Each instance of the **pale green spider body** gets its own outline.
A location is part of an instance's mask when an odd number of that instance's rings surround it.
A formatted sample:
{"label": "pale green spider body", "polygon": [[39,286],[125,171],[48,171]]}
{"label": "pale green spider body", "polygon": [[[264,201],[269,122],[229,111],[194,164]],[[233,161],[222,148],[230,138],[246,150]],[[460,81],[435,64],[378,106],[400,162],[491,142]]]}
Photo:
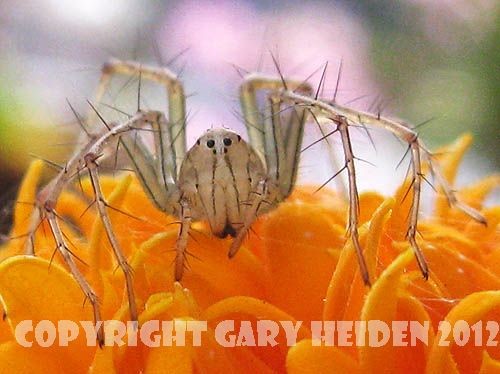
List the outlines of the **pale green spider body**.
{"label": "pale green spider body", "polygon": [[198,139],[192,148],[188,151],[180,169],[178,187],[190,203],[191,215],[194,220],[207,220],[214,235],[223,238],[229,235],[235,237],[245,221],[245,214],[248,210],[259,183],[266,179],[266,169],[261,159],[249,144],[244,141],[240,135],[225,129],[211,129]]}

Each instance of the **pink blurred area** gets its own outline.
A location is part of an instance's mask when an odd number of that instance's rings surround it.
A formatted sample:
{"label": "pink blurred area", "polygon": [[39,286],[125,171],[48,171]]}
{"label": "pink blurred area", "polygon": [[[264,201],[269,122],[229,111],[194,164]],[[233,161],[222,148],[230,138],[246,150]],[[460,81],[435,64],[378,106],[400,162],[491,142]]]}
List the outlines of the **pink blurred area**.
{"label": "pink blurred area", "polygon": [[[168,55],[188,47],[189,62],[186,69],[196,85],[197,95],[189,101],[203,113],[193,117],[192,124],[196,129],[223,123],[231,126],[236,121],[225,108],[227,100],[237,94],[237,85],[241,78],[238,73],[253,72],[257,71],[277,75],[277,70],[272,61],[271,53],[277,59],[280,69],[285,76],[304,79],[316,71],[309,81],[315,87],[319,82],[324,64],[329,63],[325,85],[325,95],[333,96],[339,65],[342,60],[343,68],[338,96],[340,101],[346,101],[363,94],[378,92],[373,81],[368,53],[369,40],[361,23],[341,7],[324,4],[318,4],[313,7],[307,4],[290,5],[281,8],[257,9],[251,2],[231,1],[214,2],[209,5],[195,1],[180,2],[171,12],[165,12],[157,38],[163,53]],[[233,106],[238,106],[233,99]]]}

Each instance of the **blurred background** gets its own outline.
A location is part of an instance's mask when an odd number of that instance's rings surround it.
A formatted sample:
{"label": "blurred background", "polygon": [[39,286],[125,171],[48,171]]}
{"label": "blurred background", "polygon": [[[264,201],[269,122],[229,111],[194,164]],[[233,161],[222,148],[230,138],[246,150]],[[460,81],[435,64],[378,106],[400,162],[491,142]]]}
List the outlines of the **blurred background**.
{"label": "blurred background", "polygon": [[[303,79],[316,72],[310,79],[311,84],[318,84],[324,64],[328,63],[324,96],[333,98],[340,62],[342,66],[337,102],[417,124],[433,119],[419,129],[424,141],[432,148],[448,143],[466,131],[473,133],[475,141],[460,174],[458,184],[469,183],[498,169],[500,70],[499,28],[500,2],[493,0],[308,1],[267,2],[261,1],[209,1],[71,0],[1,0],[0,6],[0,208],[4,217],[11,208],[18,182],[31,159],[37,156],[62,164],[71,152],[78,129],[67,100],[85,117],[88,110],[87,99],[91,99],[99,78],[101,64],[110,57],[135,60],[152,65],[165,64],[181,76],[189,96],[188,144],[212,126],[224,126],[243,132],[244,128],[238,116],[238,85],[245,71],[276,73],[270,55],[275,55],[285,76]],[[358,162],[360,189],[375,189],[389,194],[402,180],[407,166],[395,169],[406,148],[387,133],[374,130],[375,150],[363,132],[353,134],[355,153],[375,165]],[[336,170],[323,143],[305,154],[300,171],[301,183],[321,183]],[[132,113],[137,107],[137,77],[116,82],[103,101]],[[145,83],[140,97],[144,108],[165,109],[163,91]],[[320,136],[311,128],[304,145]],[[331,139],[334,152],[341,147],[339,139]]]}

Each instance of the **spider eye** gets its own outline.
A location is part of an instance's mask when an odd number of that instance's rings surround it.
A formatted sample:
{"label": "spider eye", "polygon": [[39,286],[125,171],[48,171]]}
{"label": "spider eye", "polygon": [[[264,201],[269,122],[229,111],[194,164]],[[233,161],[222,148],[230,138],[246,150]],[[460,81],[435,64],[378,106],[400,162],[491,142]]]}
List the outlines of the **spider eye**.
{"label": "spider eye", "polygon": [[213,148],[215,144],[215,141],[211,139],[209,140],[208,140],[206,144],[208,148]]}
{"label": "spider eye", "polygon": [[229,138],[225,138],[224,137],[223,142],[225,146],[230,146],[232,144],[232,140]]}

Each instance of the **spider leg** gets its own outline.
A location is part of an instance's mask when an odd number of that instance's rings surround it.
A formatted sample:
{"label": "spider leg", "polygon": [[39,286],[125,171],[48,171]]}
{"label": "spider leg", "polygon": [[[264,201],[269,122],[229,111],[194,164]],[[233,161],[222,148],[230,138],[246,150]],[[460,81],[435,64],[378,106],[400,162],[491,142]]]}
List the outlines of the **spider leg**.
{"label": "spider leg", "polygon": [[132,270],[125,257],[114,232],[109,215],[107,211],[107,204],[104,198],[99,179],[98,170],[98,165],[96,161],[98,155],[90,153],[85,156],[85,160],[89,173],[93,189],[94,195],[101,221],[105,229],[108,239],[119,265],[123,272],[125,279],[129,305],[130,316],[132,321],[137,321],[138,316],[133,285]]}
{"label": "spider leg", "polygon": [[[115,59],[111,59],[103,65],[101,78],[95,96],[96,103],[100,103],[111,82],[112,76],[115,74],[130,76],[138,75],[142,78],[156,82],[165,86],[167,94],[168,112],[168,129],[172,141],[169,143],[172,148],[174,163],[178,160],[184,159],[186,151],[186,145],[185,124],[186,120],[185,97],[183,86],[174,73],[165,67],[153,67],[145,65],[132,61],[123,61]],[[92,126],[96,119],[96,113],[90,110],[88,118],[88,123]],[[180,165],[176,165],[175,174],[179,171]]]}
{"label": "spider leg", "polygon": [[[120,137],[120,142],[128,155],[146,193],[150,199],[160,210],[173,214],[178,201],[178,196],[176,186],[177,175],[180,169],[180,164],[176,161],[185,159],[186,149],[185,124],[186,120],[185,97],[183,86],[175,74],[167,68],[143,65],[136,62],[112,59],[103,65],[101,79],[94,99],[99,103],[102,99],[111,82],[113,75],[117,74],[129,76],[138,75],[140,79],[147,79],[165,86],[167,95],[168,109],[168,118],[158,112],[157,117],[150,122],[155,145],[154,155],[144,143],[140,136],[134,139],[130,136]],[[94,123],[96,115],[95,111],[91,111],[89,115],[89,123]]]}
{"label": "spider leg", "polygon": [[263,180],[258,183],[257,190],[253,193],[255,197],[252,201],[252,203],[248,209],[247,209],[243,224],[239,230],[237,236],[233,240],[231,244],[229,249],[228,256],[230,258],[234,257],[240,248],[252,224],[255,220],[257,216],[262,203],[265,203],[266,201],[268,189],[268,181]]}
{"label": "spider leg", "polygon": [[[112,124],[109,130],[107,129],[98,134],[93,135],[87,145],[77,152],[60,171],[57,176],[38,193],[37,200],[37,206],[41,208],[33,210],[31,221],[33,229],[25,245],[25,250],[27,254],[34,254],[34,242],[35,228],[38,227],[41,220],[47,219],[59,253],[61,254],[70,271],[82,290],[85,296],[92,304],[96,323],[102,322],[97,297],[95,293],[83,276],[74,262],[64,239],[64,235],[57,220],[55,209],[58,199],[63,190],[80,171],[92,164],[87,165],[89,155],[97,155],[101,154],[102,149],[109,140],[126,132],[132,129],[140,127],[154,119],[155,113],[146,112],[139,113],[125,122],[118,124]],[[104,338],[102,326],[100,326],[97,336],[100,345]],[[101,214],[101,218],[108,216]],[[137,313],[131,310],[131,313]]]}
{"label": "spider leg", "polygon": [[[340,126],[339,130],[341,134],[344,147],[344,154],[346,158],[346,162],[350,158],[348,150],[351,146],[346,147],[348,140],[347,127],[348,123],[361,123],[388,130],[401,139],[407,142],[411,150],[413,180],[412,185],[413,196],[410,211],[410,219],[408,225],[407,238],[414,252],[421,272],[426,280],[429,276],[429,270],[423,254],[416,240],[416,236],[420,201],[421,179],[422,173],[420,151],[421,144],[416,133],[409,128],[397,122],[378,116],[367,113],[356,111],[336,104],[298,95],[294,93],[283,93],[286,97],[296,100],[297,103],[310,106],[318,111],[324,116],[331,119],[338,124],[344,122],[346,126]],[[352,219],[358,215],[359,204],[357,201],[357,193],[356,189],[352,187],[355,183],[354,164],[350,168],[347,162],[347,167],[349,175],[350,204],[349,211],[349,224],[358,257],[359,266],[365,283],[369,285],[369,276],[366,272],[366,266],[356,235],[353,237],[352,226],[357,226],[357,222],[353,225]],[[354,192],[356,192],[356,197],[353,196]]]}
{"label": "spider leg", "polygon": [[433,174],[440,185],[450,205],[460,210],[471,217],[478,222],[484,225],[488,224],[485,217],[479,212],[475,209],[465,204],[458,199],[455,192],[450,185],[443,175],[440,168],[438,164],[435,163],[431,156],[429,152],[424,148],[424,155],[425,153],[432,174]]}
{"label": "spider leg", "polygon": [[410,213],[410,217],[407,234],[407,238],[413,250],[417,260],[418,265],[424,278],[427,280],[429,275],[429,271],[427,263],[423,254],[416,241],[417,226],[419,214],[419,210],[421,190],[422,174],[420,148],[416,133],[414,139],[410,142],[412,171],[413,196]]}
{"label": "spider leg", "polygon": [[188,234],[191,219],[188,204],[182,201],[178,205],[179,199],[176,183],[180,165],[177,160],[185,158],[186,151],[185,128],[186,115],[185,106],[185,96],[183,87],[175,74],[166,68],[158,68],[146,66],[133,62],[113,59],[103,65],[101,80],[96,93],[96,101],[100,102],[111,81],[113,74],[119,74],[131,76],[135,75],[164,85],[167,91],[168,109],[168,121],[161,112],[150,122],[155,146],[155,150],[153,154],[145,144],[141,137],[123,136],[120,140],[146,193],[152,202],[161,210],[173,215],[179,209],[182,223],[176,246],[176,279],[180,281],[184,268],[184,255],[187,244]]}
{"label": "spider leg", "polygon": [[177,186],[177,176],[180,170],[180,164],[176,160],[184,160],[186,153],[185,126],[186,119],[185,96],[183,87],[175,74],[166,68],[157,68],[143,65],[133,62],[113,59],[103,65],[101,79],[96,94],[96,101],[100,102],[109,85],[114,74],[129,75],[127,76],[139,75],[139,79],[148,79],[166,86],[168,106],[168,119],[161,113],[157,112],[157,116],[150,121],[155,146],[154,153],[150,151],[140,136],[134,138],[130,135],[121,137],[120,141],[149,199],[161,210],[170,214],[180,214],[181,220],[181,226],[176,244],[175,279],[180,280],[183,276],[185,256],[191,219],[191,214],[188,200],[180,198]]}
{"label": "spider leg", "polygon": [[40,207],[36,206],[32,213],[30,219],[28,235],[26,243],[24,247],[25,254],[31,256],[35,256],[35,234],[39,225],[43,224],[43,220]]}
{"label": "spider leg", "polygon": [[[330,119],[338,124],[343,119],[348,123],[358,123],[388,130],[399,138],[408,143],[411,151],[412,167],[413,178],[412,182],[413,196],[407,234],[407,238],[414,252],[421,271],[426,280],[428,277],[428,267],[422,252],[418,245],[416,238],[419,210],[421,183],[422,174],[420,150],[425,149],[416,132],[404,124],[376,115],[347,108],[332,102],[322,101],[287,90],[282,90],[281,94],[283,98],[294,102],[298,105],[305,106],[315,110],[318,114]],[[458,201],[442,176],[437,166],[431,163],[431,168],[438,178],[450,203],[463,211],[477,221],[484,223],[485,219],[481,214],[472,208]],[[352,201],[352,194],[351,194],[350,217],[350,224],[354,215],[355,205]],[[351,172],[349,178],[350,185],[352,185],[355,178],[354,173]],[[363,272],[363,266],[360,261],[361,272]],[[350,190],[354,191],[351,186]]]}
{"label": "spider leg", "polygon": [[182,278],[185,266],[185,261],[186,251],[190,227],[192,219],[191,216],[191,211],[188,200],[183,198],[180,202],[181,210],[181,220],[179,232],[175,247],[176,254],[175,261],[175,280],[179,282]]}
{"label": "spider leg", "polygon": [[303,137],[304,127],[308,117],[308,112],[302,108],[294,106],[290,113],[288,113],[287,124],[284,129],[285,157],[284,163],[280,177],[279,185],[283,199],[290,195],[296,182],[298,171],[301,150]]}
{"label": "spider leg", "polygon": [[[107,142],[116,137],[134,129],[143,127],[144,124],[151,123],[157,117],[157,112],[152,111],[139,113],[126,121],[118,124],[113,123],[110,128],[95,135],[92,138],[85,146],[74,154],[63,168],[59,172],[56,177],[43,188],[38,194],[38,205],[42,207],[47,203],[55,204],[63,190],[72,179],[81,171],[86,168],[85,155],[92,154],[100,155]],[[33,227],[37,227],[37,221]],[[40,219],[43,218],[40,214]]]}
{"label": "spider leg", "polygon": [[340,116],[336,122],[338,131],[340,132],[344,153],[345,165],[348,173],[349,197],[349,208],[348,231],[350,235],[356,252],[362,278],[366,285],[371,285],[370,278],[367,266],[359,240],[358,228],[359,212],[359,197],[357,188],[355,167],[354,162],[354,156],[349,134],[347,121],[344,117]]}
{"label": "spider leg", "polygon": [[[289,90],[301,92],[306,95],[312,94],[312,89],[308,83],[298,81],[282,79],[259,74],[251,74],[246,76],[240,87],[240,102],[243,116],[249,137],[250,142],[253,148],[258,151],[261,155],[265,155],[265,120],[264,116],[259,108],[257,95],[259,91],[278,91],[284,88],[284,84]],[[293,140],[301,137],[290,127],[285,130],[284,138]]]}
{"label": "spider leg", "polygon": [[127,154],[129,159],[144,190],[150,200],[155,204],[158,209],[170,214],[174,213],[174,208],[171,202],[176,190],[175,156],[172,151],[171,144],[171,134],[165,118],[163,114],[159,112],[154,112],[155,114],[150,122],[155,141],[156,154],[153,154],[146,145],[140,136],[134,138],[132,135],[121,136],[120,142]]}
{"label": "spider leg", "polygon": [[264,128],[265,152],[267,170],[267,174],[269,178],[279,183],[283,177],[282,175],[285,163],[285,148],[284,137],[282,131],[281,115],[280,114],[281,102],[279,98],[271,94],[268,98],[269,104],[268,108],[269,114],[266,119],[266,125]]}
{"label": "spider leg", "polygon": [[[251,198],[242,222],[237,234],[231,244],[228,255],[231,258],[236,254],[257,216],[271,209],[279,202],[283,200],[291,193],[296,178],[304,125],[306,120],[305,109],[297,108],[293,105],[287,108],[282,107],[283,102],[281,98],[273,93],[285,87],[308,94],[312,94],[312,89],[307,83],[254,74],[246,77],[240,88],[240,98],[243,115],[252,148],[265,157],[267,173],[266,179],[260,181],[255,190],[251,192]],[[260,110],[257,97],[259,91],[266,94],[267,104]],[[287,119],[287,126],[282,125],[282,116]],[[267,205],[262,208],[263,203]]]}
{"label": "spider leg", "polygon": [[85,296],[90,302],[93,308],[94,320],[97,326],[100,322],[100,325],[97,330],[97,340],[100,346],[102,347],[104,343],[104,331],[101,316],[99,302],[96,294],[91,287],[78,268],[71,255],[64,239],[62,231],[57,220],[55,212],[51,203],[47,202],[44,207],[44,214],[46,217],[55,241],[57,249],[68,267],[72,275],[82,290]]}
{"label": "spider leg", "polygon": [[[253,74],[247,76],[240,88],[240,97],[243,116],[252,147],[265,157],[268,175],[275,180],[280,193],[277,197],[280,201],[287,197],[291,192],[295,183],[303,135],[303,130],[307,115],[305,109],[294,105],[283,107],[283,98],[273,93],[281,91],[285,87],[293,92],[297,91],[307,95],[312,95],[312,87],[305,82],[289,80],[261,75]],[[257,95],[259,91],[268,92],[267,99],[268,105],[261,110],[258,104]],[[286,120],[286,126],[282,125],[282,114]]]}

